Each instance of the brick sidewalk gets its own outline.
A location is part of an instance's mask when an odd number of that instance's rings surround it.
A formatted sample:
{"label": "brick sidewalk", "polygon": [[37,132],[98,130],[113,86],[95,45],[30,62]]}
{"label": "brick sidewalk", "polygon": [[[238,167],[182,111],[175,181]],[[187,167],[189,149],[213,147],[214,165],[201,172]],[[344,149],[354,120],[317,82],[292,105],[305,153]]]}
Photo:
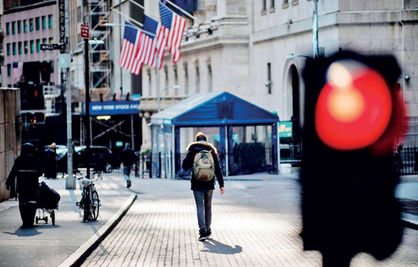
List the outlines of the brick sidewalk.
{"label": "brick sidewalk", "polygon": [[[321,257],[317,252],[302,252],[302,243],[298,235],[301,227],[298,212],[298,201],[299,197],[297,181],[290,179],[267,181],[231,181],[226,183],[226,194],[220,197],[218,191],[214,192],[212,238],[206,242],[197,242],[197,222],[194,203],[188,181],[172,181],[156,179],[133,179],[133,189],[139,193],[136,202],[119,224],[85,262],[82,266],[281,266],[321,266]],[[417,246],[417,231],[407,229],[403,244],[391,258],[383,262],[376,262],[370,256],[362,254],[353,259],[352,266],[416,266],[418,259],[416,252]]]}

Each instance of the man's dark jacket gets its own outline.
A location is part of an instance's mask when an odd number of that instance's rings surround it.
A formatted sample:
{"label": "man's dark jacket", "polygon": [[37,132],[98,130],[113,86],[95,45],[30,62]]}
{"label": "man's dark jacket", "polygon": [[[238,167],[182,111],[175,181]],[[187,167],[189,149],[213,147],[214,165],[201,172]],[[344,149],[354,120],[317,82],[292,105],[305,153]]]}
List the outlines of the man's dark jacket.
{"label": "man's dark jacket", "polygon": [[[193,166],[195,155],[199,152],[203,150],[210,151],[212,156],[214,160],[215,168],[215,175],[217,178],[220,188],[224,187],[224,183],[223,176],[219,163],[218,156],[217,158],[216,148],[212,144],[205,142],[194,142],[189,145],[187,149],[187,154],[185,159],[183,160],[182,167],[185,170],[190,170]],[[198,181],[194,176],[192,171],[191,184],[191,189],[196,191],[207,190],[214,190],[215,179],[206,182],[204,181]]]}
{"label": "man's dark jacket", "polygon": [[[37,199],[39,182],[39,178],[42,174],[42,165],[40,160],[35,154],[35,150],[27,146],[23,145],[22,148],[22,152],[20,156],[16,158],[14,164],[5,184],[10,191],[11,189],[11,197],[13,197],[13,189],[16,181],[16,190],[18,194],[21,201],[36,201]],[[17,177],[17,180],[14,179]]]}
{"label": "man's dark jacket", "polygon": [[135,162],[136,157],[135,153],[132,149],[128,148],[125,148],[121,153],[121,162],[122,162],[124,166],[132,166]]}

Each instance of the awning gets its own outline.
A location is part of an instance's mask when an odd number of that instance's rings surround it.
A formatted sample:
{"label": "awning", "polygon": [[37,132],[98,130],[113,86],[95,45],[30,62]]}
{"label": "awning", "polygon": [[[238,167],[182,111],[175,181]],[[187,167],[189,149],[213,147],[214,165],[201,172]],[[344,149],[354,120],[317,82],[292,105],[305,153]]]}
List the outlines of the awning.
{"label": "awning", "polygon": [[270,124],[277,122],[279,118],[274,114],[227,92],[220,93],[216,93],[196,94],[156,114],[151,117],[151,123],[157,125],[173,125],[186,127],[189,126],[209,126],[232,125],[247,125]]}

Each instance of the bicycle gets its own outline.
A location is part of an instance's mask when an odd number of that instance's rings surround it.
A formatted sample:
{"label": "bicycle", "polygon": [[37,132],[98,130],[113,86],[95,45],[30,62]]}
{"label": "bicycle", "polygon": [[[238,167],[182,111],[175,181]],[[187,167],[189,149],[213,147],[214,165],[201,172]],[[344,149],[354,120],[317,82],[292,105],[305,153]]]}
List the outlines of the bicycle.
{"label": "bicycle", "polygon": [[94,182],[98,180],[98,176],[94,179],[86,179],[82,173],[81,176],[76,179],[80,180],[80,184],[83,189],[81,195],[82,196],[80,201],[75,204],[81,209],[83,209],[83,222],[90,221],[96,221],[98,217],[99,213],[99,209],[101,205],[100,201],[99,196],[95,187]]}

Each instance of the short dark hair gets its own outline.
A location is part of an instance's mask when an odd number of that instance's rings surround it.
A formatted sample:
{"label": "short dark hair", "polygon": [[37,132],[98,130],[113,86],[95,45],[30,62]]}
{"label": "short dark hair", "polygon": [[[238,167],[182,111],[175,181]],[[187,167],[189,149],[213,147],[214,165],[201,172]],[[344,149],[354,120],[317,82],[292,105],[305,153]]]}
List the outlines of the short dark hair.
{"label": "short dark hair", "polygon": [[201,132],[198,132],[195,137],[195,141],[207,141],[207,136]]}

